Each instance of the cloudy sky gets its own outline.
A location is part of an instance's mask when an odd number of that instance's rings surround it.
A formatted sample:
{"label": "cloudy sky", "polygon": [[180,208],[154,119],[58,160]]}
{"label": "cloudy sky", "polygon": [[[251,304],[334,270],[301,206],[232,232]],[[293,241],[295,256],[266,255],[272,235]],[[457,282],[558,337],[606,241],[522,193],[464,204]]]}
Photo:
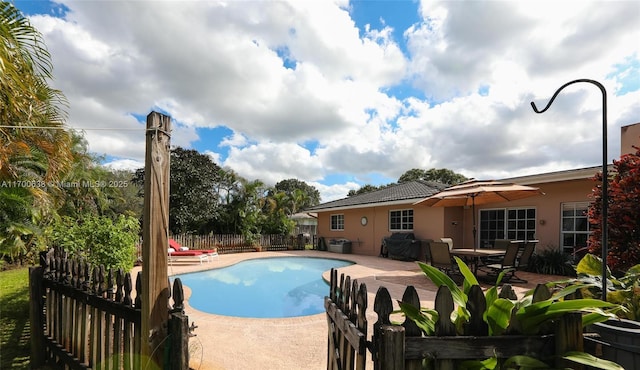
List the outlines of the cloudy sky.
{"label": "cloudy sky", "polygon": [[546,114],[534,114],[530,101],[542,108],[558,87],[576,78],[599,80],[608,90],[609,160],[619,157],[620,127],[640,121],[640,1],[353,1],[343,0],[239,1],[144,1],[14,1],[43,35],[54,61],[54,84],[70,101],[69,126],[85,130],[91,151],[106,156],[105,162],[118,169],[143,167],[145,118],[153,109],[173,117],[172,144],[209,154],[220,166],[229,167],[247,179],[260,179],[271,186],[282,179],[297,178],[317,187],[324,202],[345,197],[349,189],[392,182],[410,168],[447,168],[472,178],[493,179],[601,165],[602,161],[602,95],[595,85],[580,83],[566,87]]}

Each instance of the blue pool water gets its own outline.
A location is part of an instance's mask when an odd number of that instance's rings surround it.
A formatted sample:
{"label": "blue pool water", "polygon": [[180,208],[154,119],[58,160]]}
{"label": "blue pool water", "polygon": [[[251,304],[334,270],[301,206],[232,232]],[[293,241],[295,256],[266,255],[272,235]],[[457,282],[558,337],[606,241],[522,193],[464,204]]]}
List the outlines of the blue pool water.
{"label": "blue pool water", "polygon": [[184,285],[188,286],[192,291],[189,304],[200,311],[229,316],[263,318],[279,318],[311,315],[324,312],[324,297],[329,293],[328,285],[322,278],[322,273],[328,270],[354,264],[351,262],[333,259],[300,257],[277,257],[248,260],[228,267],[200,272],[178,275]]}

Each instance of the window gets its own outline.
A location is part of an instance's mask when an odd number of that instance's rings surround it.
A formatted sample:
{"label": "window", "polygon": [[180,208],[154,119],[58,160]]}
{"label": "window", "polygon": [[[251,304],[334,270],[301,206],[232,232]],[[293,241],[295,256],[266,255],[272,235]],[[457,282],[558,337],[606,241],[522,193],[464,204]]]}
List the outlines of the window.
{"label": "window", "polygon": [[562,250],[567,253],[573,253],[575,249],[583,248],[587,246],[587,240],[590,233],[587,212],[589,206],[589,202],[582,202],[578,203],[562,203],[562,223],[561,236]]}
{"label": "window", "polygon": [[514,240],[535,240],[536,218],[536,210],[531,208],[532,209],[511,209],[507,210],[508,215],[507,220],[507,239]]}
{"label": "window", "polygon": [[515,208],[513,209],[489,209],[480,211],[479,234],[479,245],[482,247],[491,247],[496,239],[527,240],[534,240],[536,229],[536,208]]}
{"label": "window", "polygon": [[330,216],[330,221],[331,225],[330,226],[331,230],[344,230],[344,214],[335,214]]}
{"label": "window", "polygon": [[493,241],[497,239],[505,239],[505,211],[502,209],[498,210],[480,210],[480,246],[484,247],[488,247],[493,244]]}
{"label": "window", "polygon": [[395,210],[389,212],[389,227],[391,231],[402,231],[413,230],[413,209],[408,209],[406,210]]}

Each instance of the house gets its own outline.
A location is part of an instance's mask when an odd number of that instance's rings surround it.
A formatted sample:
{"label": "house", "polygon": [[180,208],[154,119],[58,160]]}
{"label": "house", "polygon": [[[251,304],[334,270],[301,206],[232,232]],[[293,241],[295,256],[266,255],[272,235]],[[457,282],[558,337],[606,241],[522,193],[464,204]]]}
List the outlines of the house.
{"label": "house", "polygon": [[296,223],[294,234],[303,234],[308,237],[312,235],[316,235],[317,231],[317,214],[310,212],[298,212],[288,217]]}
{"label": "house", "polygon": [[[383,189],[321,204],[304,211],[317,213],[317,236],[329,239],[347,239],[352,241],[352,253],[368,255],[379,255],[382,239],[395,232],[412,232],[418,240],[431,240],[445,237],[452,238],[455,246],[473,247],[473,216],[471,207],[430,207],[413,204],[442,190],[447,186],[441,184],[423,181],[414,181],[395,185]],[[475,207],[477,227],[477,247],[489,246],[497,239],[539,239],[538,248],[559,248],[568,253],[585,246],[590,232],[585,212],[591,200],[590,195],[595,184],[593,176],[601,170],[600,166],[503,179],[499,180],[539,188],[546,194],[510,202],[488,204]],[[640,122],[621,128],[621,154],[635,152],[632,145],[640,143]]]}

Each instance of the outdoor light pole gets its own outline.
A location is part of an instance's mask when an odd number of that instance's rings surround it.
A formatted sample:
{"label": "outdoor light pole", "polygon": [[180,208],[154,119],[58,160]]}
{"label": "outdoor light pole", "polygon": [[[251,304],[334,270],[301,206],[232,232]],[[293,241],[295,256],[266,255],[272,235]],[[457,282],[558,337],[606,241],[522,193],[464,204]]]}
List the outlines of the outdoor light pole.
{"label": "outdoor light pole", "polygon": [[602,154],[602,239],[602,300],[606,302],[607,288],[607,259],[608,251],[607,245],[608,213],[608,186],[607,163],[607,103],[605,87],[597,81],[589,79],[578,79],[564,84],[556,91],[544,109],[538,110],[534,102],[531,102],[531,106],[536,113],[543,113],[548,109],[562,89],[574,83],[587,82],[595,85],[602,91],[602,129],[603,131]]}

